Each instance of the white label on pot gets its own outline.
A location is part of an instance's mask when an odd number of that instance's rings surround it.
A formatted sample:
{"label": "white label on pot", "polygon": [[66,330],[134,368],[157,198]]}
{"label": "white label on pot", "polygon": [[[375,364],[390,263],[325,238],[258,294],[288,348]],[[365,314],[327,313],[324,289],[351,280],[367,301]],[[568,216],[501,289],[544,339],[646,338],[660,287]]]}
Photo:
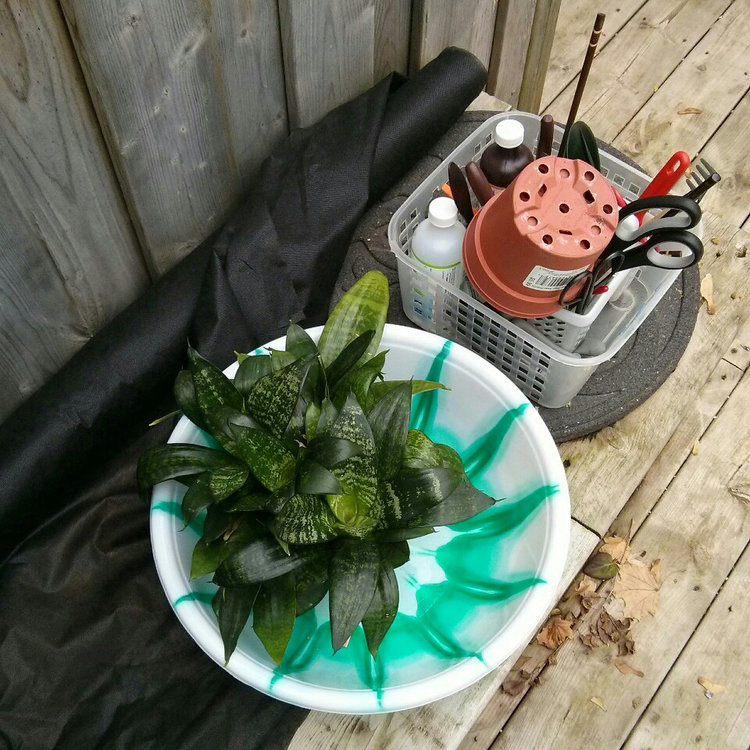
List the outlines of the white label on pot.
{"label": "white label on pot", "polygon": [[587,266],[573,270],[567,270],[563,271],[544,267],[545,266],[536,265],[527,276],[523,283],[525,287],[541,291],[558,291],[564,289],[566,285],[582,272],[587,270]]}

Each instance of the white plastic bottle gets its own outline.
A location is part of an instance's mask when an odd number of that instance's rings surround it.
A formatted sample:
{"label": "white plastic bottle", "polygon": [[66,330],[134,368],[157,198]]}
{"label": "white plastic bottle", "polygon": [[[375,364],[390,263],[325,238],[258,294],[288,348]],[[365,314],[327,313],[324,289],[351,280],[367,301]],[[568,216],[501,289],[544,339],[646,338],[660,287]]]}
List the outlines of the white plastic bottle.
{"label": "white plastic bottle", "polygon": [[447,197],[438,197],[431,201],[428,208],[428,217],[417,226],[412,237],[410,254],[420,265],[423,273],[439,277],[448,284],[458,287],[463,280],[462,247],[465,228],[458,220],[458,212],[454,201]]}

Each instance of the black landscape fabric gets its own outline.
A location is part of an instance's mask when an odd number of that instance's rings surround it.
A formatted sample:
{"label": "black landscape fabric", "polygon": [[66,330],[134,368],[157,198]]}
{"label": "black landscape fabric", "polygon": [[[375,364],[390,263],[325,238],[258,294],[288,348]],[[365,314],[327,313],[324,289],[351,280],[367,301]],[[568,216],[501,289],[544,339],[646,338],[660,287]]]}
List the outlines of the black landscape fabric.
{"label": "black landscape fabric", "polygon": [[294,132],[264,163],[249,195],[245,196],[228,222],[101,331],[46,385],[0,425],[0,595],[0,747],[23,748],[135,747],[140,748],[283,748],[307,712],[275,701],[235,681],[202,653],[180,626],[156,579],[148,533],[148,509],[138,499],[135,484],[136,457],[149,445],[167,439],[172,424],[147,429],[148,422],[171,408],[171,385],[184,360],[188,339],[204,355],[222,365],[230,364],[234,350],[249,350],[283,333],[291,319],[310,326],[324,322],[331,293],[352,233],[364,211],[444,134],[484,86],[486,71],[468,52],[451,48],[407,81],[392,75],[309,128]]}

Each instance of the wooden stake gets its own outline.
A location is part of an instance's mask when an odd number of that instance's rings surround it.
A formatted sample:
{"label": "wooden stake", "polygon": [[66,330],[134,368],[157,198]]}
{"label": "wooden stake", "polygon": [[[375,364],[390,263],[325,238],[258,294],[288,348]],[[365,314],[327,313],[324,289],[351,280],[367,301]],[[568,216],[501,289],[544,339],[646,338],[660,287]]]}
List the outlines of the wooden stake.
{"label": "wooden stake", "polygon": [[590,40],[576,88],[558,153],[564,153],[564,149],[567,141],[570,128],[575,120],[589,73],[596,51],[606,15],[603,13],[598,13],[596,17]]}

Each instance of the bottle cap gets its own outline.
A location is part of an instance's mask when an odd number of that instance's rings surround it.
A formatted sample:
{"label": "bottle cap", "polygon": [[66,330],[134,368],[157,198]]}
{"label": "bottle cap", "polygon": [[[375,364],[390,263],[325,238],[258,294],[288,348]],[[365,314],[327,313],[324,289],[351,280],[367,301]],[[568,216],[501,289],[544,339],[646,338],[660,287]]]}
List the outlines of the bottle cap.
{"label": "bottle cap", "polygon": [[447,197],[438,197],[431,201],[428,208],[428,218],[431,223],[438,227],[449,227],[456,223],[458,213],[456,205],[453,200]]}
{"label": "bottle cap", "polygon": [[497,124],[495,128],[494,139],[498,146],[505,148],[515,148],[523,143],[524,133],[524,127],[520,121],[512,119],[504,119]]}

